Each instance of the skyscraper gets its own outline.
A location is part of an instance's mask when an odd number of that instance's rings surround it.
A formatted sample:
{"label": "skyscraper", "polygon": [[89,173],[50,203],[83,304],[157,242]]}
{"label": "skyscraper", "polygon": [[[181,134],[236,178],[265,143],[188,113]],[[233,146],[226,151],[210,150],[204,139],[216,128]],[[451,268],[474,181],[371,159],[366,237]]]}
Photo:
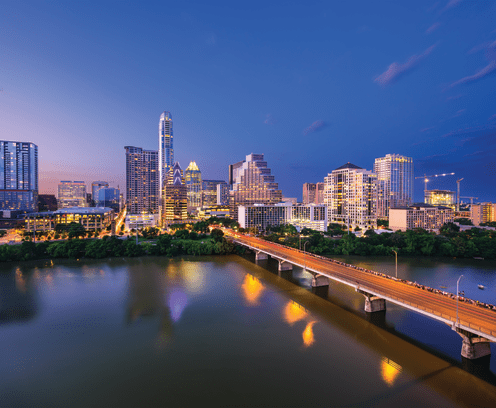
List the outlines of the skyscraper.
{"label": "skyscraper", "polygon": [[303,183],[303,189],[302,200],[303,204],[323,204],[324,200],[324,185],[323,181],[318,183]]}
{"label": "skyscraper", "polygon": [[373,173],[377,174],[378,182],[378,217],[382,219],[387,219],[389,215],[389,208],[406,207],[412,204],[413,200],[413,187],[414,183],[413,162],[412,158],[396,154],[388,154],[384,157],[374,159],[375,160]]}
{"label": "skyscraper", "polygon": [[159,170],[159,185],[161,190],[163,189],[164,185],[167,181],[168,175],[174,164],[173,135],[173,125],[171,113],[165,110],[160,116],[159,125],[159,149],[158,153],[159,163],[158,162]]}
{"label": "skyscraper", "polygon": [[217,192],[219,184],[223,185],[227,188],[227,183],[223,180],[202,180],[202,206],[210,206],[220,204],[225,204],[227,203],[218,202],[218,192]]}
{"label": "skyscraper", "polygon": [[0,141],[0,210],[12,210],[33,211],[37,211],[38,195],[38,149],[37,145],[28,142]]}
{"label": "skyscraper", "polygon": [[324,200],[328,207],[328,219],[329,223],[337,223],[345,225],[353,229],[357,227],[364,229],[377,228],[377,213],[376,209],[377,197],[377,176],[371,172],[350,163],[348,163],[332,171],[325,179],[325,187]]}
{"label": "skyscraper", "polygon": [[105,181],[93,181],[91,185],[91,197],[93,202],[93,206],[96,206],[96,204],[98,200],[98,191],[103,188],[109,188],[109,183]]}
{"label": "skyscraper", "polygon": [[164,187],[164,193],[162,201],[163,202],[162,217],[162,225],[166,224],[168,221],[179,220],[183,220],[187,219],[187,206],[188,202],[187,197],[187,191],[179,163],[176,162],[169,173],[169,177]]}
{"label": "skyscraper", "polygon": [[229,166],[229,179],[232,186],[230,194],[231,217],[237,220],[237,206],[244,205],[262,204],[269,205],[279,203],[282,199],[282,194],[278,187],[274,177],[268,167],[263,154],[252,154],[246,156],[246,160]]}
{"label": "skyscraper", "polygon": [[159,156],[157,151],[151,150],[144,150],[140,147],[126,146],[126,201],[128,214],[158,214],[159,210]]}
{"label": "skyscraper", "polygon": [[197,162],[192,161],[186,169],[184,173],[185,183],[187,189],[188,211],[195,209],[202,206],[202,183],[201,172],[196,163]]}
{"label": "skyscraper", "polygon": [[87,207],[87,201],[86,186],[84,181],[61,181],[58,185],[58,195],[57,199],[58,205],[58,209],[64,208],[75,207]]}

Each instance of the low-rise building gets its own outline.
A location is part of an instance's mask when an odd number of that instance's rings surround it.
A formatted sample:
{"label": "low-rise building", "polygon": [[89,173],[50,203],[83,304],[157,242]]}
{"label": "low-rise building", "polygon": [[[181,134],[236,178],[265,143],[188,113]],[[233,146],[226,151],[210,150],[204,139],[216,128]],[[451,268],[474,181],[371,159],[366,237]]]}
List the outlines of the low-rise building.
{"label": "low-rise building", "polygon": [[454,211],[452,208],[441,206],[434,206],[427,204],[422,204],[414,204],[408,207],[396,208],[391,208],[389,214],[389,228],[395,231],[399,230],[404,231],[411,229],[421,228],[433,232],[437,232],[445,223],[454,221]]}

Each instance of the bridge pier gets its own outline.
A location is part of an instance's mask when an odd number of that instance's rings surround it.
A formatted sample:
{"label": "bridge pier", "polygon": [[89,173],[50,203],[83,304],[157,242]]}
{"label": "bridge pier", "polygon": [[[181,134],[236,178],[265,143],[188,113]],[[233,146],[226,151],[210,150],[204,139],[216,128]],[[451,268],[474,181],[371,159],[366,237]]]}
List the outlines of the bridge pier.
{"label": "bridge pier", "polygon": [[490,344],[489,340],[485,338],[459,328],[458,326],[453,329],[461,336],[463,340],[461,352],[461,356],[465,358],[471,360],[475,360],[487,356],[491,354]]}
{"label": "bridge pier", "polygon": [[279,260],[279,262],[278,271],[282,271],[291,270],[293,269],[293,265],[287,261]]}
{"label": "bridge pier", "polygon": [[262,260],[266,260],[268,259],[268,255],[265,253],[260,251],[256,251],[255,254],[255,260],[257,261]]}
{"label": "bridge pier", "polygon": [[320,287],[329,286],[329,278],[325,277],[327,276],[317,274],[313,274],[312,283],[312,287]]}
{"label": "bridge pier", "polygon": [[358,292],[365,296],[365,312],[370,313],[384,311],[386,310],[386,303],[385,299],[379,297],[363,291],[361,290],[357,287],[356,290]]}

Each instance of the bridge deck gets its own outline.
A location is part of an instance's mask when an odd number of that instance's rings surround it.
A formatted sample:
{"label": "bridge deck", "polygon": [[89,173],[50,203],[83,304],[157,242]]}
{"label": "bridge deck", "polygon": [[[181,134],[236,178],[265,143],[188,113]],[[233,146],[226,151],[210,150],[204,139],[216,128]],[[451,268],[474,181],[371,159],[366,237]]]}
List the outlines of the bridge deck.
{"label": "bridge deck", "polygon": [[[456,297],[452,297],[439,293],[432,292],[394,278],[388,278],[380,274],[341,264],[337,262],[257,238],[243,235],[226,230],[226,235],[232,236],[238,243],[301,267],[306,267],[307,270],[326,276],[332,279],[357,288],[362,291],[375,295],[397,304],[451,325],[456,322]],[[459,300],[458,305],[459,327],[475,334],[496,342],[496,311],[465,302]]]}

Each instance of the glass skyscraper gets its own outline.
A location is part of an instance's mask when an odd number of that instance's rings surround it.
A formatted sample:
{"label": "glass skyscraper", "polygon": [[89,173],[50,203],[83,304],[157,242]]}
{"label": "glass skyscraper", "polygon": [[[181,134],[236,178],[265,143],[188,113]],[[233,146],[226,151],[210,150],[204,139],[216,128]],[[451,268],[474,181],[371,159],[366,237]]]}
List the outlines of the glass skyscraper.
{"label": "glass skyscraper", "polygon": [[178,220],[183,220],[187,219],[187,206],[188,202],[187,197],[187,191],[182,172],[179,163],[176,162],[169,173],[169,176],[164,186],[162,217],[161,223],[164,225],[171,221]]}
{"label": "glass skyscraper", "polygon": [[377,175],[378,185],[378,199],[377,203],[378,211],[378,218],[387,219],[389,215],[389,208],[407,207],[413,203],[413,187],[414,183],[413,162],[412,158],[396,154],[388,154],[384,157],[375,159],[374,168],[373,172]]}
{"label": "glass skyscraper", "polygon": [[91,190],[93,205],[91,206],[98,206],[97,203],[99,199],[98,195],[98,191],[103,188],[109,188],[109,183],[105,181],[93,181],[91,185]]}
{"label": "glass skyscraper", "polygon": [[76,207],[87,207],[86,186],[84,181],[61,181],[58,185],[58,195],[57,200],[59,209],[65,208]]}
{"label": "glass skyscraper", "polygon": [[10,210],[37,211],[38,193],[38,149],[37,145],[28,142],[0,141],[0,210]]}
{"label": "glass skyscraper", "polygon": [[164,186],[167,182],[168,175],[174,164],[173,135],[173,125],[171,113],[165,110],[160,116],[159,125],[159,149],[158,153],[159,157],[159,181],[160,189],[163,190]]}
{"label": "glass skyscraper", "polygon": [[188,207],[188,211],[195,209],[202,206],[202,183],[201,172],[196,163],[197,162],[192,161],[189,165],[184,172],[185,183],[187,190]]}

